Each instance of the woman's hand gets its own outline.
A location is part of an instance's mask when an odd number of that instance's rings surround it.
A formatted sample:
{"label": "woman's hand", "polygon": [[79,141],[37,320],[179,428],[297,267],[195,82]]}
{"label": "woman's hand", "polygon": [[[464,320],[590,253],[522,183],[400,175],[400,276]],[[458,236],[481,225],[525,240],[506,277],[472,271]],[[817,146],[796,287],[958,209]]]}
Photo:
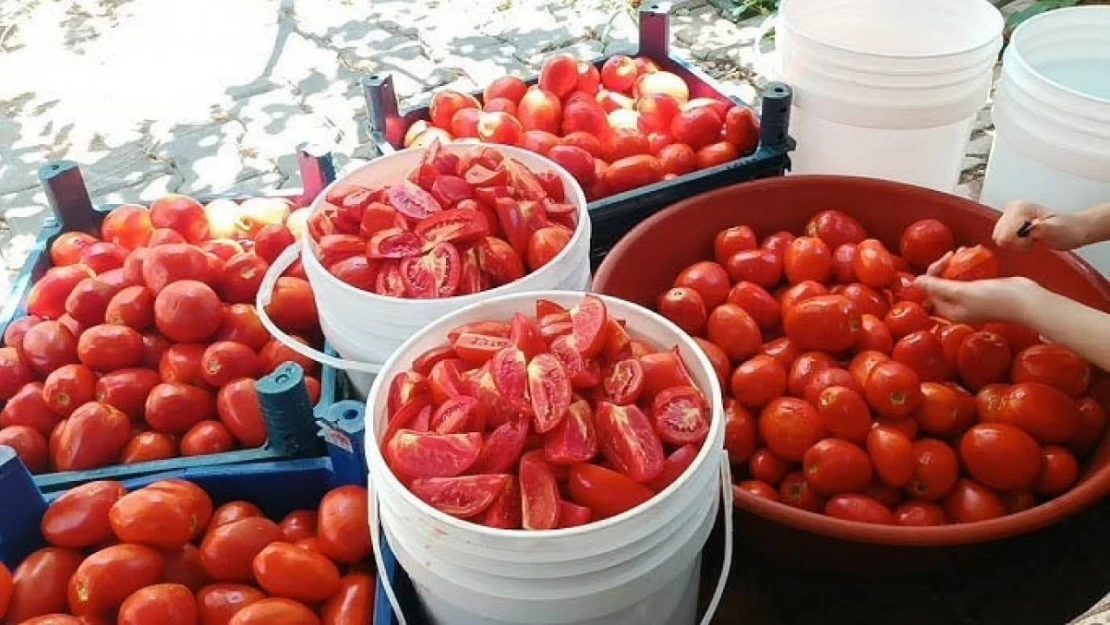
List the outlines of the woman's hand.
{"label": "woman's hand", "polygon": [[939,279],[932,274],[918,277],[916,283],[928,292],[937,314],[958,323],[976,323],[988,321],[1009,321],[1023,323],[1029,310],[1035,307],[1043,292],[1042,288],[1030,279],[1019,277],[1004,278],[966,282]]}
{"label": "woman's hand", "polygon": [[[992,238],[999,247],[1007,247],[1020,250],[1031,249],[1035,241],[1039,241],[1053,249],[1065,251],[1077,248],[1087,243],[1087,231],[1083,213],[1068,213],[1054,214],[1045,207],[1031,202],[1017,201],[1009,204],[995,225]],[[1032,224],[1026,236],[1019,236],[1018,232],[1027,223]]]}

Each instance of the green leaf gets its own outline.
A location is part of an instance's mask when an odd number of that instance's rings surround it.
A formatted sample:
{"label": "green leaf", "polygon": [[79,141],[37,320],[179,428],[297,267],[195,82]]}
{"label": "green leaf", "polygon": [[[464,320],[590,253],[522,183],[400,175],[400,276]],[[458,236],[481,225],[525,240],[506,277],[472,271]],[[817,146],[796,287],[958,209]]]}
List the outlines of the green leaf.
{"label": "green leaf", "polygon": [[1047,6],[1045,2],[1037,2],[1022,10],[1011,14],[1007,20],[1006,25],[1008,29],[1013,29],[1025,21],[1035,16],[1048,11],[1051,8]]}

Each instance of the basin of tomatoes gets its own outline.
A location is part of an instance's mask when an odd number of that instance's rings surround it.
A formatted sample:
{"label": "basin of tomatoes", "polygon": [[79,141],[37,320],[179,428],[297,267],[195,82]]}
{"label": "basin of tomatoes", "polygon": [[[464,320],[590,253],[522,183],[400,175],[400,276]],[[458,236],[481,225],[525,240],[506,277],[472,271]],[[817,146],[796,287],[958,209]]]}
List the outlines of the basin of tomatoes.
{"label": "basin of tomatoes", "polygon": [[578,227],[580,206],[566,194],[562,177],[553,170],[536,171],[494,147],[475,146],[461,152],[443,147],[435,140],[423,152],[419,164],[394,184],[370,188],[340,181],[326,192],[321,208],[307,222],[314,252],[321,265],[334,277],[351,286],[380,295],[399,298],[426,299],[468,295],[513,282],[553,261],[568,245]]}
{"label": "basin of tomatoes", "polygon": [[[12,446],[32,473],[79,470],[256,447],[266,442],[266,432],[254,386],[256,379],[292,359],[313,376],[318,366],[271,338],[252,303],[270,262],[291,242],[307,214],[281,199],[251,199],[240,204],[220,199],[207,207],[184,195],[168,195],[147,206],[123,205],[106,214],[97,237],[83,232],[66,232],[57,237],[49,248],[52,266],[30,289],[26,299],[26,315],[7,326],[0,351],[0,444]],[[313,293],[298,264],[278,280],[268,312],[277,325],[307,341],[320,341]],[[309,376],[307,385],[315,403],[319,393],[319,381]]]}
{"label": "basin of tomatoes", "polygon": [[324,495],[316,510],[298,509],[275,521],[250,501],[231,501],[217,507],[202,488],[186,480],[162,480],[130,492],[118,481],[94,481],[70,490],[49,506],[41,522],[41,533],[48,546],[32,553],[11,573],[0,563],[0,622],[12,625],[273,625],[369,625],[373,609],[374,577],[369,530],[367,489],[359,486],[341,486]]}
{"label": "basin of tomatoes", "polygon": [[1035,331],[1012,323],[992,322],[971,326],[931,315],[926,293],[914,284],[915,277],[948,252],[956,252],[941,277],[963,281],[998,277],[1000,264],[991,249],[981,246],[957,249],[953,234],[940,220],[926,219],[907,226],[893,249],[870,237],[857,220],[837,210],[815,213],[802,233],[766,233],[762,241],[745,224],[728,228],[715,235],[712,258],[690,265],[676,276],[672,288],[659,296],[657,309],[695,338],[713,363],[726,394],[726,447],[739,479],[737,497],[755,496],[840,519],[889,525],[924,526],[983,521],[1028,509],[1070,490],[1081,472],[1080,461],[1100,442],[1106,426],[1106,412],[1092,394],[1092,366],[1063,346],[1044,342]]}
{"label": "basin of tomatoes", "polygon": [[590,201],[730,162],[754,152],[759,140],[759,119],[750,108],[714,98],[690,98],[690,86],[677,74],[662,70],[651,58],[614,55],[599,66],[562,54],[545,60],[537,83],[530,87],[524,80],[510,75],[498,78],[485,87],[481,99],[458,91],[444,89],[432,95],[428,120],[420,120],[409,126],[404,141],[405,147],[423,145],[435,140],[475,140],[516,146],[541,154],[562,165],[580,182]]}
{"label": "basin of tomatoes", "polygon": [[617,515],[646,502],[680,477],[697,456],[709,434],[713,400],[696,387],[678,350],[652,345],[631,337],[620,319],[610,316],[602,299],[588,294],[569,310],[549,300],[536,300],[534,316],[517,313],[512,318],[468,323],[448,332],[445,342],[416,357],[410,370],[399,373],[391,380],[385,400],[389,423],[380,440],[383,456],[396,477],[417,497],[446,514],[486,526],[505,529],[546,530],[577,526]]}

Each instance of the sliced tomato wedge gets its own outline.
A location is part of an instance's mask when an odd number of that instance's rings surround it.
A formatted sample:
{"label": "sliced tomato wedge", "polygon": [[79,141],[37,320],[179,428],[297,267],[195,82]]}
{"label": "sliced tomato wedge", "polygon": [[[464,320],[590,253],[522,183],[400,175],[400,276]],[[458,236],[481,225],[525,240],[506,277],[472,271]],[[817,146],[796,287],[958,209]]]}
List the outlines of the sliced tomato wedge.
{"label": "sliced tomato wedge", "polygon": [[490,227],[484,215],[477,211],[462,209],[452,209],[442,211],[420,221],[414,228],[414,232],[425,241],[430,243],[447,242],[460,242],[477,240],[490,234]]}
{"label": "sliced tomato wedge", "polygon": [[568,478],[568,490],[575,503],[590,508],[596,519],[612,517],[627,511],[651,499],[655,495],[650,489],[620,473],[594,464],[583,463],[571,465]]}
{"label": "sliced tomato wedge", "polygon": [[473,189],[472,185],[462,178],[454,175],[440,175],[434,182],[429,189],[433,197],[438,201],[441,206],[448,207],[453,207],[459,202],[473,197]]}
{"label": "sliced tomato wedge", "polygon": [[402,276],[400,269],[400,262],[393,260],[383,262],[376,277],[374,292],[382,295],[396,297],[404,297],[407,292],[407,288]]}
{"label": "sliced tomato wedge", "polygon": [[599,364],[595,359],[585,358],[575,346],[573,336],[564,335],[558,337],[552,342],[550,350],[561,362],[570,379],[573,388],[580,389],[593,388],[601,382],[602,372]]}
{"label": "sliced tomato wedge", "polygon": [[477,322],[467,323],[457,327],[448,332],[447,339],[450,343],[456,342],[461,335],[468,333],[508,339],[511,333],[511,326],[505,323],[496,321],[479,321]]}
{"label": "sliced tomato wedge", "polygon": [[479,264],[481,268],[493,284],[500,285],[511,283],[523,277],[525,273],[522,257],[514,250],[512,246],[501,239],[490,236],[481,240],[477,245]]}
{"label": "sliced tomato wedge", "polygon": [[486,438],[478,459],[473,468],[476,472],[495,473],[508,471],[517,465],[527,442],[529,431],[529,423],[527,419],[519,417],[507,421],[494,429]]}
{"label": "sliced tomato wedge", "polygon": [[501,197],[496,199],[493,205],[499,219],[500,224],[507,236],[508,242],[519,256],[523,257],[527,254],[528,244],[532,230],[528,229],[522,209],[521,203],[511,197]]}
{"label": "sliced tomato wedge", "polygon": [[403,429],[399,429],[387,443],[385,449],[385,457],[394,471],[408,478],[454,477],[467,471],[476,461],[481,449],[482,437],[480,433],[440,434]]}
{"label": "sliced tomato wedge", "polygon": [[570,312],[566,308],[550,300],[540,298],[536,300],[535,307],[535,315],[537,319],[542,319],[549,315]]}
{"label": "sliced tomato wedge", "polygon": [[606,358],[611,361],[615,361],[630,357],[631,355],[630,347],[632,340],[622,324],[616,320],[611,318],[606,321],[606,336],[603,351]]}
{"label": "sliced tomato wedge", "polygon": [[[552,343],[558,338],[565,335],[570,335],[573,330],[573,324],[569,312],[564,312],[545,316],[539,321],[541,335],[546,342]],[[573,340],[570,344],[574,345]]]}
{"label": "sliced tomato wedge", "polygon": [[362,238],[356,235],[338,234],[332,234],[323,236],[316,246],[316,253],[321,265],[328,267],[349,258],[366,254],[367,244]]}
{"label": "sliced tomato wedge", "polygon": [[507,185],[510,180],[509,172],[503,167],[497,166],[491,169],[481,164],[475,164],[466,171],[464,176],[464,181],[473,186],[478,187],[486,187]]}
{"label": "sliced tomato wedge", "polygon": [[548,198],[548,195],[542,184],[528,168],[514,159],[510,158],[504,158],[503,163],[504,167],[509,171],[511,185],[522,195],[531,200],[543,200]]}
{"label": "sliced tomato wedge", "polygon": [[482,514],[474,519],[477,523],[491,527],[503,529],[522,529],[522,521],[521,496],[517,478],[512,475],[507,475],[508,480],[503,491]]}
{"label": "sliced tomato wedge", "polygon": [[566,417],[553,429],[544,436],[544,457],[549,462],[559,464],[571,464],[590,461],[598,453],[598,442],[594,424],[594,415],[589,403],[583,399],[576,399],[569,408]]}
{"label": "sliced tomato wedge", "polygon": [[596,413],[596,423],[603,453],[608,461],[621,472],[638,482],[644,483],[655,479],[662,471],[665,459],[663,446],[650,421],[636,405],[620,406],[607,402],[601,402]]}
{"label": "sliced tomato wedge", "polygon": [[[653,398],[658,393],[668,388],[678,386],[695,386],[676,347],[672,350],[650,353],[640,356],[639,359],[644,372],[644,378],[645,382],[644,391],[649,398]],[[635,350],[637,341],[632,341],[631,346]]]}
{"label": "sliced tomato wedge", "polygon": [[484,420],[482,416],[478,400],[467,396],[457,396],[449,399],[441,404],[430,419],[430,430],[440,434],[449,434],[471,432],[477,432],[481,433],[484,429]]}
{"label": "sliced tomato wedge", "polygon": [[559,519],[559,493],[558,486],[554,473],[542,457],[542,452],[533,452],[526,453],[521,459],[518,472],[522,502],[522,525],[524,529],[535,530],[544,530],[557,528]]}
{"label": "sliced tomato wedge", "polygon": [[388,201],[397,211],[410,218],[419,220],[438,212],[443,208],[435,198],[427,191],[406,179],[400,184],[390,187],[387,193]]}
{"label": "sliced tomato wedge", "polygon": [[529,381],[527,368],[528,361],[523,352],[515,347],[507,347],[497,352],[490,362],[490,370],[497,388],[503,398],[517,406],[524,408],[528,406],[528,385]]}
{"label": "sliced tomato wedge", "polygon": [[642,393],[644,386],[644,374],[642,366],[637,359],[626,359],[617,362],[605,377],[602,383],[605,394],[609,401],[621,405],[635,403]]}
{"label": "sliced tomato wedge", "polygon": [[559,501],[559,517],[558,528],[569,528],[584,525],[590,522],[593,516],[591,511],[588,507],[582,506],[563,500]]}
{"label": "sliced tomato wedge", "polygon": [[595,357],[600,354],[605,345],[608,314],[604,303],[594,295],[586,295],[570,312],[573,325],[573,331],[576,345],[583,354],[589,357]]}
{"label": "sliced tomato wedge", "polygon": [[460,376],[460,372],[463,361],[457,358],[453,358],[433,364],[429,377],[429,385],[433,401],[438,405],[443,403],[451,398],[463,395],[462,383]]}
{"label": "sliced tomato wedge", "polygon": [[461,278],[461,260],[457,249],[452,243],[442,242],[436,244],[426,253],[418,257],[410,257],[402,260],[400,270],[408,293],[411,297],[425,299],[449,297],[455,295],[458,290]]}
{"label": "sliced tomato wedge", "polygon": [[418,479],[413,481],[410,488],[416,496],[441,512],[460,518],[471,518],[487,510],[500,496],[505,490],[510,478],[507,474],[498,475],[472,475],[457,477]]}
{"label": "sliced tomato wedge", "polygon": [[402,259],[420,254],[423,246],[423,241],[413,233],[399,228],[389,228],[377,232],[372,235],[366,249],[367,257],[374,259]]}
{"label": "sliced tomato wedge", "polygon": [[695,444],[700,445],[706,438],[709,428],[709,406],[701,392],[690,386],[683,385],[666,389],[655,396],[652,406],[652,413],[656,432],[666,442],[677,445]]}
{"label": "sliced tomato wedge", "polygon": [[413,361],[413,371],[425,376],[429,375],[433,367],[440,361],[457,358],[453,350],[449,345],[441,345],[432,348],[424,352]]}
{"label": "sliced tomato wedge", "polygon": [[535,431],[542,434],[553,430],[564,419],[572,400],[572,393],[570,380],[560,360],[551,354],[540,354],[530,361],[527,368],[528,387],[534,418]]}
{"label": "sliced tomato wedge", "polygon": [[391,381],[387,396],[387,410],[389,415],[395,414],[400,408],[416,398],[429,398],[429,385],[426,377],[413,371],[406,371],[397,374]]}
{"label": "sliced tomato wedge", "polygon": [[525,357],[529,359],[546,350],[546,345],[536,324],[526,316],[520,313],[515,313],[511,323],[510,340],[515,347],[524,353]]}
{"label": "sliced tomato wedge", "polygon": [[459,292],[462,295],[477,293],[487,290],[492,286],[488,276],[481,269],[478,253],[476,247],[471,247],[466,252],[462,254],[462,265]]}
{"label": "sliced tomato wedge", "polygon": [[523,201],[519,203],[519,207],[523,221],[529,237],[535,232],[551,225],[546,211],[541,203],[537,201]]}
{"label": "sliced tomato wedge", "polygon": [[463,387],[467,394],[478,399],[487,424],[491,427],[496,428],[508,421],[514,419],[523,413],[520,407],[505,399],[497,388],[496,384],[488,366],[484,366],[481,368],[463,375]]}
{"label": "sliced tomato wedge", "polygon": [[489,361],[498,351],[512,345],[508,338],[497,337],[467,332],[461,335],[453,344],[454,350],[462,360],[475,364],[482,364]]}
{"label": "sliced tomato wedge", "polygon": [[397,228],[404,230],[408,230],[408,224],[404,216],[391,206],[380,202],[372,202],[362,211],[359,228],[359,235],[364,238],[370,238],[377,232],[388,229]]}

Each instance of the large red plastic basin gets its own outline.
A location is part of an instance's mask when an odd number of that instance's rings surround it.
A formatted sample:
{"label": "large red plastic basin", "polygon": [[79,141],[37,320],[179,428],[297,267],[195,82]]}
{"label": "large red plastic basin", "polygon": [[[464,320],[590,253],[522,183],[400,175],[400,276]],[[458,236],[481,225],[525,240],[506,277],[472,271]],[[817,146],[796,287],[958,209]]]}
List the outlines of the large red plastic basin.
{"label": "large red plastic basin", "polygon": [[[593,290],[654,308],[657,296],[670,287],[676,274],[692,262],[713,258],[713,239],[720,229],[745,223],[761,237],[783,230],[799,234],[813,214],[826,209],[840,210],[858,219],[870,234],[896,250],[901,230],[918,219],[938,218],[950,226],[959,244],[988,243],[998,212],[967,200],[922,188],[879,180],[833,176],[792,176],[741,184],[687,199],[642,222],[614,247],[596,273]],[[930,551],[936,556],[939,548],[991,541],[1026,533],[1062,520],[1110,493],[1110,437],[1105,437],[1076,486],[1066,494],[1030,510],[985,522],[922,528],[883,526],[844,521],[800,510],[739,492],[734,503],[740,514],[739,531],[765,544],[772,539],[781,547],[793,545],[793,551],[834,550],[836,559],[866,555]],[[1038,249],[1028,253],[998,251],[1005,275],[1024,275],[1057,292],[1104,310],[1110,310],[1110,283],[1077,256]],[[835,549],[837,542],[854,542],[853,550]],[[783,525],[794,531],[783,537]]]}

